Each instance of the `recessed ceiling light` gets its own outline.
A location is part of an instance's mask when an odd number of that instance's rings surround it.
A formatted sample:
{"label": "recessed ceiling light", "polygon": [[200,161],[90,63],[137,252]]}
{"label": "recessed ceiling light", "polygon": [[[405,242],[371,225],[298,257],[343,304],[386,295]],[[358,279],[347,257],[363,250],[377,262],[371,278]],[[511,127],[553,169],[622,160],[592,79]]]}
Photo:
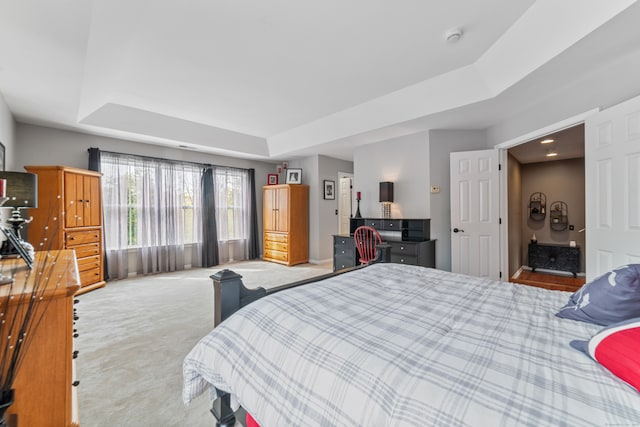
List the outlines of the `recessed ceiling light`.
{"label": "recessed ceiling light", "polygon": [[558,155],[558,153],[556,152],[550,152],[545,155],[548,157],[554,157]]}
{"label": "recessed ceiling light", "polygon": [[539,142],[542,144],[547,144],[552,143],[556,140],[550,138],[546,138],[548,139],[545,139]]}

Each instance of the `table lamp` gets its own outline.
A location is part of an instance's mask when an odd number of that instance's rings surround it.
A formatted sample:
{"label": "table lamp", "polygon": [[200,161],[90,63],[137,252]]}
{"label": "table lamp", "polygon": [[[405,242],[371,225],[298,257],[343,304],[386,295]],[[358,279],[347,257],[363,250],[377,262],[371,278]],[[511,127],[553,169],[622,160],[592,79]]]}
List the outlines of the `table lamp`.
{"label": "table lamp", "polygon": [[379,201],[382,205],[382,218],[390,218],[390,214],[391,204],[394,200],[393,182],[380,182],[379,193]]}
{"label": "table lamp", "polygon": [[[24,224],[30,222],[32,219],[26,219],[20,214],[22,209],[37,208],[37,175],[23,172],[8,172],[0,171],[0,199],[4,200],[3,207],[13,207],[12,216],[5,221],[13,228],[13,233],[27,252],[33,252],[33,246],[23,240],[21,234],[21,230]],[[17,249],[12,246],[11,243],[5,240],[0,249],[0,254],[6,255],[19,253]]]}

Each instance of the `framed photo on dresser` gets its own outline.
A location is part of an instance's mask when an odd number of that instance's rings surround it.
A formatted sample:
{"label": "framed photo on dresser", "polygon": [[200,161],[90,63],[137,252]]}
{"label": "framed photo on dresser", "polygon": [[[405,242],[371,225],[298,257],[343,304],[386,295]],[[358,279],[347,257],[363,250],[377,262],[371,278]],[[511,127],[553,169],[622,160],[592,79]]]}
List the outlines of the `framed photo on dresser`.
{"label": "framed photo on dresser", "polygon": [[286,183],[289,184],[301,184],[302,182],[302,169],[300,168],[290,168],[286,170]]}

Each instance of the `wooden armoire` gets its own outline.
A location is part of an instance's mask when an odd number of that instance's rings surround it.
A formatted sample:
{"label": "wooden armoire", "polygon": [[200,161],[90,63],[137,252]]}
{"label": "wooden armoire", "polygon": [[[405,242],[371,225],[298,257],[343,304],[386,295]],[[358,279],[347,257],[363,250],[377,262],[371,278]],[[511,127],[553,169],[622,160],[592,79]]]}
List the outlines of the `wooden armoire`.
{"label": "wooden armoire", "polygon": [[309,230],[309,186],[300,184],[284,184],[263,186],[263,243],[263,260],[284,264],[289,266],[308,262]]}
{"label": "wooden armoire", "polygon": [[33,219],[28,225],[27,241],[33,245],[36,251],[51,249],[75,249],[81,285],[78,295],[105,285],[103,270],[103,237],[102,216],[101,173],[87,170],[63,166],[24,166],[27,171],[38,175],[38,208],[28,210]]}

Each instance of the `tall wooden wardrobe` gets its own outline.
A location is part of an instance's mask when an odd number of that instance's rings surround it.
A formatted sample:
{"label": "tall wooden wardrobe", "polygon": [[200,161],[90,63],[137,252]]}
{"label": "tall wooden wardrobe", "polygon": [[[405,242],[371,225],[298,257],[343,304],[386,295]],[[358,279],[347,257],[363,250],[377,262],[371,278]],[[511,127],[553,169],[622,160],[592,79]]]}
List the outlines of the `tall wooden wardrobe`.
{"label": "tall wooden wardrobe", "polygon": [[38,208],[28,210],[34,221],[29,223],[27,241],[33,245],[36,251],[51,249],[75,249],[81,285],[78,295],[105,285],[103,270],[103,245],[101,173],[87,170],[63,166],[24,166],[27,171],[38,175]]}
{"label": "tall wooden wardrobe", "polygon": [[284,264],[289,266],[308,262],[309,208],[309,186],[300,184],[284,184],[263,186],[263,243],[263,260]]}

